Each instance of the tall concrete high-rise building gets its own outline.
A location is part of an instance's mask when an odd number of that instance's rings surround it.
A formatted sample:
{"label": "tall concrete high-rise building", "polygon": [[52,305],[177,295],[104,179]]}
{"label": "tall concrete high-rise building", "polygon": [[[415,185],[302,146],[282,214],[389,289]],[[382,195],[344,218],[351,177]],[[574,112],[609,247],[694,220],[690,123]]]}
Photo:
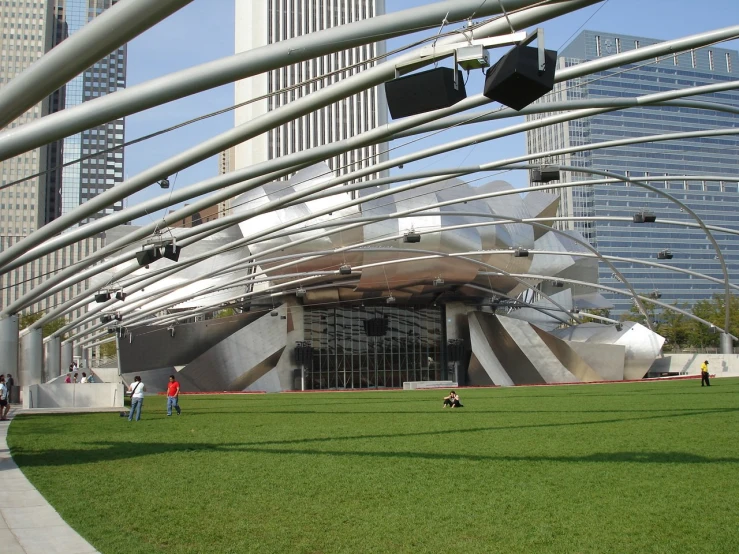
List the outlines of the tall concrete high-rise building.
{"label": "tall concrete high-rise building", "polygon": [[[17,237],[26,236],[45,223],[46,185],[45,177],[34,177],[11,186],[9,184],[38,173],[47,167],[47,147],[40,147],[0,162],[0,235]],[[44,54],[52,45],[54,25],[53,10],[44,1],[0,2],[0,89]],[[50,110],[50,99],[32,107],[10,124],[8,128],[14,128],[46,115]]]}
{"label": "tall concrete high-rise building", "polygon": [[[124,119],[119,119],[23,154],[0,164],[0,186],[40,173],[45,173],[0,191],[0,234],[24,236],[123,180],[123,149],[100,154],[62,168],[62,164],[75,161],[82,157],[123,144],[124,138]],[[87,23],[115,4],[119,0],[48,0],[2,2],[0,14],[0,88],[45,53],[79,30]],[[62,109],[70,108],[90,99],[124,88],[126,71],[126,49],[124,45],[79,75],[44,101],[33,107],[11,124],[11,128]],[[94,217],[123,208],[121,202]]]}
{"label": "tall concrete high-rise building", "polygon": [[[382,87],[375,87],[306,115],[235,147],[234,166],[238,169],[354,136],[386,123],[387,111]],[[385,14],[385,0],[298,0],[291,2],[276,0],[235,0],[236,46],[237,53],[329,28]],[[236,110],[235,123],[240,125],[303,96],[346,78],[376,64],[375,58],[384,53],[384,42],[380,41],[293,65],[237,82],[235,89],[236,104],[260,98]],[[384,158],[382,144],[351,151],[325,161],[336,175],[342,175],[371,165]],[[261,98],[278,90],[283,92]],[[307,81],[304,86],[296,86]]]}
{"label": "tall concrete high-rise building", "polygon": [[[739,197],[735,180],[739,174],[739,137],[731,135],[644,143],[565,155],[548,161],[574,166],[608,171],[632,177],[665,177],[649,183],[691,206],[707,224],[739,229]],[[561,227],[578,230],[605,255],[655,259],[660,250],[670,249],[674,257],[665,263],[723,280],[723,273],[712,246],[701,229],[658,224],[660,219],[693,221],[678,205],[663,197],[627,183],[582,186],[563,190],[560,215],[576,217],[632,217],[635,212],[650,210],[658,217],[655,225],[616,221],[580,221],[561,223]],[[739,59],[737,51],[710,46],[641,63],[612,69],[561,84],[539,102],[629,97],[737,80],[739,76]],[[714,129],[739,127],[739,115],[707,109],[648,106],[604,113],[527,132],[527,152],[533,153],[624,138]],[[723,291],[723,285],[687,275],[630,263],[615,262],[639,293],[659,292],[662,302],[690,305]],[[655,39],[584,30],[559,54],[558,67],[562,68],[660,42]],[[716,233],[733,279],[739,278],[739,245],[733,236]],[[726,91],[691,98],[739,106],[739,91]],[[601,284],[619,287],[611,270],[601,263],[599,278]],[[680,180],[681,175],[725,176],[727,181]],[[626,298],[613,295],[611,299],[619,314],[632,306]],[[598,178],[586,173],[563,172],[562,179],[568,181]],[[540,119],[547,113],[526,118]]]}

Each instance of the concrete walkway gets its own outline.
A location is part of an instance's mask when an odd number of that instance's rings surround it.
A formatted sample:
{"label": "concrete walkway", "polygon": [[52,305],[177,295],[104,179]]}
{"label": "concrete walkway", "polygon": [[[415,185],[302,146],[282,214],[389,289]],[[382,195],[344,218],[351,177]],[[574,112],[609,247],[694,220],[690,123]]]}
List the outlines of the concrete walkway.
{"label": "concrete walkway", "polygon": [[[0,551],[4,554],[87,554],[98,552],[75,531],[70,527],[26,478],[11,458],[6,439],[10,421],[0,421]],[[10,420],[19,411],[16,407],[10,411]]]}

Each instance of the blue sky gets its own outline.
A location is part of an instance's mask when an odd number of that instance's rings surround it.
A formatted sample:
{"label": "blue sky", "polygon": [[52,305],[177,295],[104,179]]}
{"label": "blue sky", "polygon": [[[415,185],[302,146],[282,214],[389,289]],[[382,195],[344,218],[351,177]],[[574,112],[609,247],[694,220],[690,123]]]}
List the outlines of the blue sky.
{"label": "blue sky", "polygon": [[[700,2],[684,0],[609,0],[544,24],[547,48],[561,49],[580,28],[664,39],[672,39],[739,23],[739,0],[704,0]],[[234,2],[239,0],[197,0],[132,41],[128,50],[128,87],[178,70],[231,55],[234,49]],[[233,114],[221,115],[131,147],[127,149],[125,169],[128,178],[179,152],[233,127]],[[233,85],[228,85],[127,117],[126,139],[130,140],[195,117],[233,105]],[[405,170],[455,167],[461,164],[476,164],[525,153],[524,135],[512,137],[447,154],[436,159],[406,166]],[[397,148],[390,157],[495,128],[487,123],[441,134],[413,145],[411,149]],[[178,189],[217,174],[217,160],[212,158],[179,173],[175,185]],[[386,0],[386,10],[391,12],[432,3],[420,0]],[[128,204],[134,204],[162,193],[158,186],[152,186],[130,198]],[[521,172],[511,172],[503,177],[519,187],[525,185],[525,175]],[[468,83],[468,94],[475,94],[482,89],[482,81],[474,77]],[[411,39],[405,37],[389,41],[388,50],[406,43]],[[739,40],[721,45],[739,50]],[[509,119],[498,126],[515,124],[517,119]],[[153,220],[147,217],[136,221],[142,223]]]}

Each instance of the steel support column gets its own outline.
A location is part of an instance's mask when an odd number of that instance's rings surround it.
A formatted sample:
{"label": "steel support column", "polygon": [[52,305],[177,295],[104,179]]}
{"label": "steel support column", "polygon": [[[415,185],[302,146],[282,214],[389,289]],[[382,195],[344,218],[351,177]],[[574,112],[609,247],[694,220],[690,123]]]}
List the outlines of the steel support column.
{"label": "steel support column", "polygon": [[721,334],[720,344],[721,346],[721,354],[733,354],[733,339],[731,335],[725,332]]}
{"label": "steel support column", "polygon": [[43,335],[41,329],[35,329],[28,332],[21,338],[20,361],[18,374],[19,378],[19,385],[26,386],[43,383]]}
{"label": "steel support column", "polygon": [[84,352],[82,346],[78,342],[74,347],[73,354],[73,358],[79,358],[78,367],[81,369],[87,366],[86,365],[83,358]]}
{"label": "steel support column", "polygon": [[16,377],[18,374],[18,353],[19,347],[18,318],[17,314],[0,319],[0,366],[2,373],[10,373]]}
{"label": "steel support column", "polygon": [[45,349],[44,370],[43,381],[46,382],[61,375],[62,366],[61,361],[61,337],[53,337],[45,342]]}
{"label": "steel support column", "polygon": [[64,342],[61,346],[61,373],[66,374],[70,365],[73,363],[73,346],[74,346],[72,342]]}

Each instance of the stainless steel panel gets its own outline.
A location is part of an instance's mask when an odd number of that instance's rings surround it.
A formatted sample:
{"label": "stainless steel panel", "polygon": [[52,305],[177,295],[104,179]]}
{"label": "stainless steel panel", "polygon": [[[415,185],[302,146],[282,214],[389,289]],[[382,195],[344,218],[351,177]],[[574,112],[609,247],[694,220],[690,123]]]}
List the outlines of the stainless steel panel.
{"label": "stainless steel panel", "polygon": [[575,352],[592,367],[603,380],[610,381],[624,380],[624,365],[626,349],[624,345],[619,345],[585,342],[574,342],[566,341],[570,348]]}
{"label": "stainless steel panel", "polygon": [[174,338],[168,329],[163,327],[143,327],[131,329],[133,336],[131,341],[125,338],[119,342],[119,355],[122,373],[130,373],[167,367],[184,366],[231,334],[246,326],[260,315],[247,313],[226,318],[176,325]]}
{"label": "stainless steel panel", "polygon": [[[273,315],[269,312],[222,340],[183,368],[180,373],[186,376],[202,389],[218,391],[231,390],[242,390],[274,368],[279,358],[286,346],[287,330],[286,320]],[[281,306],[277,311],[285,316],[285,307]]]}
{"label": "stainless steel panel", "polygon": [[533,326],[526,322],[502,316],[496,317],[509,336],[516,344],[520,350],[524,354],[536,371],[546,383],[564,383],[579,382],[578,378],[569,371],[551,351],[547,342],[542,339]]}
{"label": "stainless steel panel", "polygon": [[[468,315],[470,338],[472,353],[480,367],[482,367],[491,381],[496,385],[503,386],[511,386],[515,384],[514,380],[508,374],[502,362],[498,358],[492,347],[492,342],[498,339],[501,333],[497,333],[492,330],[489,322],[490,315],[479,312],[470,312]],[[471,384],[484,384],[486,383],[471,382]],[[474,374],[478,373],[476,365]]]}
{"label": "stainless steel panel", "polygon": [[550,351],[569,372],[582,382],[593,382],[602,381],[603,377],[597,373],[585,359],[574,349],[569,344],[574,344],[592,346],[586,343],[569,343],[535,326],[531,326]]}

